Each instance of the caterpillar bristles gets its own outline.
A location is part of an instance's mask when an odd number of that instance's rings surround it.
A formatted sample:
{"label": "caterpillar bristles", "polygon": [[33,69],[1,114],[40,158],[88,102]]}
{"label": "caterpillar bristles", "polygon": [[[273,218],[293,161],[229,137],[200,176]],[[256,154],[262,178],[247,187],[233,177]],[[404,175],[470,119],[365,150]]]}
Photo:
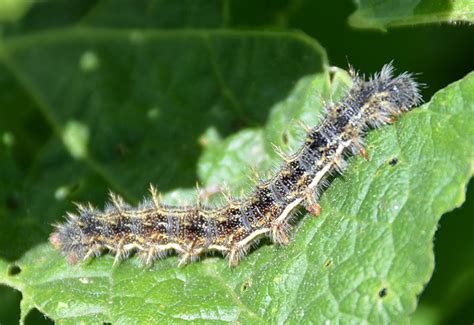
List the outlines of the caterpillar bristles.
{"label": "caterpillar bristles", "polygon": [[347,156],[360,154],[368,161],[363,140],[367,130],[395,122],[398,115],[410,110],[421,102],[419,86],[409,72],[393,77],[393,65],[389,63],[367,80],[358,74],[353,67],[349,65],[349,73],[352,79],[352,86],[341,100],[335,103],[324,103],[325,115],[316,127],[311,128],[296,120],[307,135],[300,148],[290,155],[274,145],[274,152],[282,158],[281,163],[267,179],[263,179],[254,171],[252,179],[256,184],[251,193],[238,199],[234,198],[226,186],[221,193],[224,202],[221,206],[209,207],[207,203],[208,196],[220,191],[214,189],[210,194],[196,185],[196,196],[194,204],[171,206],[163,204],[159,192],[152,184],[149,189],[150,198],[145,199],[136,207],[129,206],[117,193],[109,192],[110,200],[102,211],[89,205],[76,204],[78,214],[68,213],[64,223],[55,227],[55,231],[50,237],[51,244],[65,255],[69,263],[74,264],[81,260],[94,258],[107,251],[115,255],[114,267],[136,251],[142,264],[148,267],[157,259],[163,258],[173,251],[179,255],[179,265],[184,265],[197,260],[205,254],[218,252],[226,257],[230,266],[237,266],[261,238],[267,237],[276,244],[285,245],[290,242],[290,235],[298,207],[302,206],[314,216],[320,215],[319,195],[329,186],[334,174],[345,172]]}
{"label": "caterpillar bristles", "polygon": [[284,161],[289,161],[290,159],[290,157],[285,153],[284,153],[282,149],[275,144],[273,143],[271,143],[271,145],[275,153]]}
{"label": "caterpillar bristles", "polygon": [[302,121],[298,119],[295,120],[295,121],[306,134],[310,132],[311,128],[307,125]]}

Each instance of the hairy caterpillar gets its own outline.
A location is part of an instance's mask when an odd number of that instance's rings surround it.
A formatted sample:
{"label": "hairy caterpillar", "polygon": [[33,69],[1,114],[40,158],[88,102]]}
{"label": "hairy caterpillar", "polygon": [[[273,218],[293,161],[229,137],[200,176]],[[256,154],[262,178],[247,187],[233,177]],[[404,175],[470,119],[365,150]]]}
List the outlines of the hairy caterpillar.
{"label": "hairy caterpillar", "polygon": [[326,115],[318,126],[310,129],[305,127],[306,134],[305,141],[295,153],[289,156],[282,154],[284,160],[279,170],[270,179],[260,182],[249,196],[238,200],[229,199],[226,205],[219,207],[210,207],[198,200],[193,206],[168,206],[160,202],[159,195],[154,187],[150,188],[151,198],[147,198],[137,207],[132,207],[124,202],[118,195],[110,193],[111,203],[107,203],[103,212],[91,206],[78,205],[78,214],[68,214],[67,222],[60,224],[50,238],[50,242],[65,255],[71,264],[100,254],[105,250],[115,254],[114,265],[136,250],[145,266],[174,250],[181,256],[180,265],[196,260],[201,255],[209,251],[219,251],[228,258],[230,266],[236,266],[255,240],[264,236],[270,237],[273,242],[283,245],[288,243],[293,211],[302,204],[311,214],[319,214],[318,194],[323,187],[325,179],[334,171],[342,172],[347,153],[365,153],[362,142],[365,132],[369,127],[376,128],[394,121],[393,117],[411,109],[421,102],[418,85],[408,72],[394,77],[392,64],[386,64],[380,72],[366,80],[350,68],[353,85],[339,102],[326,106]]}

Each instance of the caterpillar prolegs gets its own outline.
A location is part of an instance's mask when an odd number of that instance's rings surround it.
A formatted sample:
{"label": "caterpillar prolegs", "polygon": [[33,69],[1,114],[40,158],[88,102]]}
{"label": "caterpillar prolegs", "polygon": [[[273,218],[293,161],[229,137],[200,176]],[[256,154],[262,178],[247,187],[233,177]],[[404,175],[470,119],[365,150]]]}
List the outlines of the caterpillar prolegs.
{"label": "caterpillar prolegs", "polygon": [[144,265],[151,265],[155,259],[165,257],[169,251],[176,251],[180,256],[180,264],[185,264],[210,251],[218,251],[227,257],[230,266],[236,266],[255,241],[261,237],[268,237],[277,244],[284,245],[288,243],[293,213],[300,204],[313,214],[319,214],[317,193],[323,189],[325,180],[335,171],[341,171],[348,153],[364,155],[363,138],[368,128],[377,128],[394,121],[393,117],[410,110],[421,102],[419,86],[409,72],[394,76],[392,64],[386,64],[381,71],[367,80],[356,73],[353,68],[349,68],[353,83],[341,101],[326,106],[324,119],[314,128],[304,127],[306,134],[304,142],[296,152],[288,156],[283,154],[283,161],[278,171],[269,179],[261,181],[248,196],[238,199],[228,199],[225,205],[213,208],[198,200],[191,206],[170,206],[162,203],[155,188],[150,188],[150,197],[145,199],[136,207],[132,207],[116,194],[110,193],[111,202],[106,204],[102,211],[89,205],[78,205],[77,214],[69,213],[66,222],[56,226],[56,230],[50,237],[50,242],[65,255],[70,263],[97,256],[107,250],[115,255],[115,263],[127,257],[133,252],[137,252]]}

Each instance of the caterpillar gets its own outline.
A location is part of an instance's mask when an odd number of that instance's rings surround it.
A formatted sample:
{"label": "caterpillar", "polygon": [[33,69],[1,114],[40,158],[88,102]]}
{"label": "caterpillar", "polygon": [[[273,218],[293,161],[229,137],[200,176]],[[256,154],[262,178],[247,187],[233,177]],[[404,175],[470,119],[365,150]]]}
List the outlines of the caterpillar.
{"label": "caterpillar", "polygon": [[115,254],[114,266],[135,251],[144,265],[152,265],[154,260],[165,257],[169,252],[175,251],[180,257],[179,266],[194,261],[207,252],[218,251],[228,258],[229,266],[236,266],[247,253],[252,244],[263,237],[269,237],[275,244],[284,245],[288,244],[296,208],[302,206],[313,215],[319,215],[318,197],[328,178],[337,172],[342,173],[347,156],[360,153],[366,157],[362,139],[369,128],[377,128],[395,121],[396,116],[417,106],[422,101],[418,84],[411,73],[403,73],[393,76],[393,67],[390,62],[368,79],[360,75],[349,65],[349,71],[352,81],[352,86],[340,101],[325,106],[325,116],[316,127],[310,128],[302,125],[306,133],[304,142],[295,153],[288,155],[279,152],[283,158],[280,168],[272,177],[260,181],[248,196],[237,199],[228,198],[224,206],[212,207],[198,199],[194,204],[185,206],[170,206],[163,203],[155,187],[150,186],[150,197],[145,199],[136,207],[129,206],[118,194],[110,193],[110,201],[102,211],[90,205],[78,205],[77,213],[68,213],[65,223],[57,225],[49,239],[51,244],[65,255],[70,265],[100,255],[105,251]]}

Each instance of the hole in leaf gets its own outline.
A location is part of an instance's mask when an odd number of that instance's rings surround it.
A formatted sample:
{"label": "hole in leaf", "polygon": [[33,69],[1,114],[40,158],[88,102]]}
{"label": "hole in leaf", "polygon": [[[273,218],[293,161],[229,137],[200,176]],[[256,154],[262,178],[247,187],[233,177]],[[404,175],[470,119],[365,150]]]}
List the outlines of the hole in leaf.
{"label": "hole in leaf", "polygon": [[387,288],[382,288],[379,292],[378,294],[380,298],[384,298],[387,294],[388,292]]}
{"label": "hole in leaf", "polygon": [[289,141],[287,132],[284,132],[282,136],[282,140],[285,145],[287,145]]}
{"label": "hole in leaf", "polygon": [[394,158],[389,161],[389,165],[393,167],[398,163],[398,158],[394,157],[396,158]]}
{"label": "hole in leaf", "polygon": [[14,276],[18,275],[22,271],[20,267],[17,265],[11,265],[8,269],[8,275],[10,276]]}
{"label": "hole in leaf", "polygon": [[0,324],[19,324],[20,316],[20,304],[22,297],[21,292],[6,286],[0,285],[0,320]]}
{"label": "hole in leaf", "polygon": [[247,290],[247,289],[251,287],[252,283],[252,279],[251,278],[247,278],[244,282],[241,287],[241,292],[243,292]]}

